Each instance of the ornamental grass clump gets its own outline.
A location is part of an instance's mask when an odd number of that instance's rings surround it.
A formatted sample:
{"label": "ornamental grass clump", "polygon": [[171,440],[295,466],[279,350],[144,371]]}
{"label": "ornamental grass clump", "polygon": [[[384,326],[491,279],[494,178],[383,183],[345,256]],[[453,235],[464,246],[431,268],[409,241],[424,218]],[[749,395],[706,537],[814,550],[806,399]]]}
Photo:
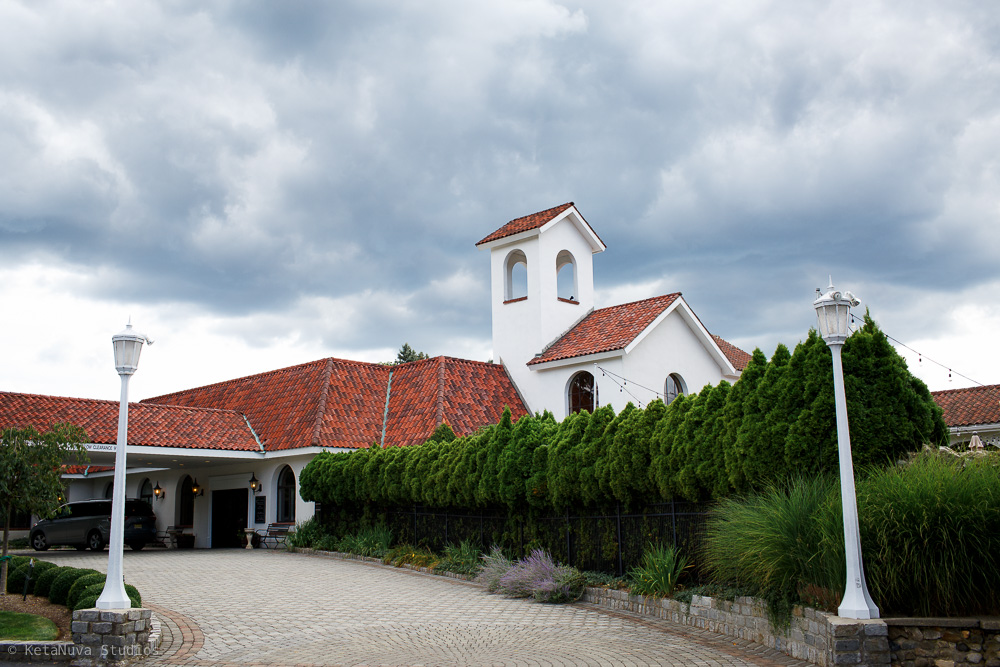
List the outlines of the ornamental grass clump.
{"label": "ornamental grass clump", "polygon": [[630,591],[634,594],[661,597],[671,596],[677,587],[682,574],[688,566],[687,558],[670,546],[654,546],[650,545],[644,553],[641,565],[635,567],[629,572],[630,584]]}
{"label": "ornamental grass clump", "polygon": [[357,554],[362,556],[382,558],[389,550],[392,540],[392,530],[383,524],[364,528],[354,534],[345,536],[338,542],[337,549],[343,552]]}
{"label": "ornamental grass clump", "polygon": [[514,564],[509,571],[500,577],[498,584],[498,592],[514,598],[532,597],[539,602],[564,602],[578,599],[583,593],[585,583],[583,578],[575,568],[556,564],[550,555],[541,549],[536,549],[527,557]]}
{"label": "ornamental grass clump", "polygon": [[481,569],[475,580],[478,583],[485,586],[488,592],[494,593],[499,591],[500,579],[513,568],[514,562],[503,551],[499,546],[494,545],[489,553],[482,556]]}
{"label": "ornamental grass clump", "polygon": [[481,550],[470,541],[466,540],[457,545],[450,544],[444,547],[443,557],[434,569],[460,574],[473,575],[479,572],[481,565]]}

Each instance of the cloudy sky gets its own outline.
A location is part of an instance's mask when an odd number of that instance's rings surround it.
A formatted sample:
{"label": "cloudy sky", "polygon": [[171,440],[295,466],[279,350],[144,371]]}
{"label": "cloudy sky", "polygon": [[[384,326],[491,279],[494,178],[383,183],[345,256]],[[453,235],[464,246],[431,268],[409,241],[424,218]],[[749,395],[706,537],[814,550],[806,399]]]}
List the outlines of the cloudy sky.
{"label": "cloudy sky", "polygon": [[[1000,381],[995,332],[1000,328],[1000,11],[990,2],[547,1],[271,2],[0,0],[0,390],[117,399],[110,339],[129,320],[154,338],[131,385],[135,399],[330,356],[390,361],[403,341],[424,352],[485,360],[491,357],[488,258],[474,243],[511,219],[572,200],[609,247],[595,258],[599,307],[679,290],[713,333],[770,355],[778,341],[794,346],[815,322],[810,301],[829,278],[860,296],[887,333],[926,355],[910,367],[936,389]],[[953,380],[927,358],[954,368]]]}

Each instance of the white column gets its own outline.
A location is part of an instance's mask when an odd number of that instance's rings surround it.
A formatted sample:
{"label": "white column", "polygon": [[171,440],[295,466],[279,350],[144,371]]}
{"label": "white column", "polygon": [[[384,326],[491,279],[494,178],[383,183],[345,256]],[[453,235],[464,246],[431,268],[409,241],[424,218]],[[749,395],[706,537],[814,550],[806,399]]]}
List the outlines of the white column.
{"label": "white column", "polygon": [[861,549],[854,474],[850,441],[848,417],[841,356],[842,343],[829,343],[832,352],[841,490],[844,527],[846,562],[846,586],[842,602],[838,609],[838,615],[845,618],[864,619],[879,618],[879,610],[869,595],[865,579]]}
{"label": "white column", "polygon": [[97,609],[126,609],[131,607],[131,602],[126,593],[123,581],[123,554],[126,453],[128,418],[128,384],[131,374],[121,373],[121,392],[115,463],[108,569],[104,588],[96,603]]}

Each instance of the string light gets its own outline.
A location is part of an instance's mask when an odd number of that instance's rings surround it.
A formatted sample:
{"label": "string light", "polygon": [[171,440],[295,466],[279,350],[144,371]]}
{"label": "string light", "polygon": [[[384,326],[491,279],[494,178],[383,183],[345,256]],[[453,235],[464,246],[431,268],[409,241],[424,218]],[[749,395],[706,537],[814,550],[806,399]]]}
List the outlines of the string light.
{"label": "string light", "polygon": [[[964,379],[974,383],[980,386],[987,386],[976,380],[956,371],[951,368],[929,357],[928,361],[948,371],[948,379],[951,383],[953,373]],[[922,365],[923,354],[882,331],[883,335],[898,346],[902,347],[918,355],[918,363]],[[851,314],[852,322],[863,324],[863,320],[852,313]]]}

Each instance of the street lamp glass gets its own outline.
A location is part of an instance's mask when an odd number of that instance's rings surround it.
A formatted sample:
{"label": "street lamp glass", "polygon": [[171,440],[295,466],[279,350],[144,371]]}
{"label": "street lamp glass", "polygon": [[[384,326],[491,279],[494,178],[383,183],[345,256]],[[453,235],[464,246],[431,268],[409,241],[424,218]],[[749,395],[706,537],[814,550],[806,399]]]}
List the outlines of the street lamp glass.
{"label": "street lamp glass", "polygon": [[843,343],[849,335],[850,308],[861,303],[849,292],[843,293],[834,290],[832,283],[826,293],[819,296],[814,302],[814,307],[817,313],[818,331],[821,337],[829,344]]}
{"label": "street lamp glass", "polygon": [[113,336],[112,339],[115,357],[115,366],[119,374],[133,374],[137,368],[143,343],[153,344],[148,337],[132,330],[132,325],[128,324],[125,330]]}

